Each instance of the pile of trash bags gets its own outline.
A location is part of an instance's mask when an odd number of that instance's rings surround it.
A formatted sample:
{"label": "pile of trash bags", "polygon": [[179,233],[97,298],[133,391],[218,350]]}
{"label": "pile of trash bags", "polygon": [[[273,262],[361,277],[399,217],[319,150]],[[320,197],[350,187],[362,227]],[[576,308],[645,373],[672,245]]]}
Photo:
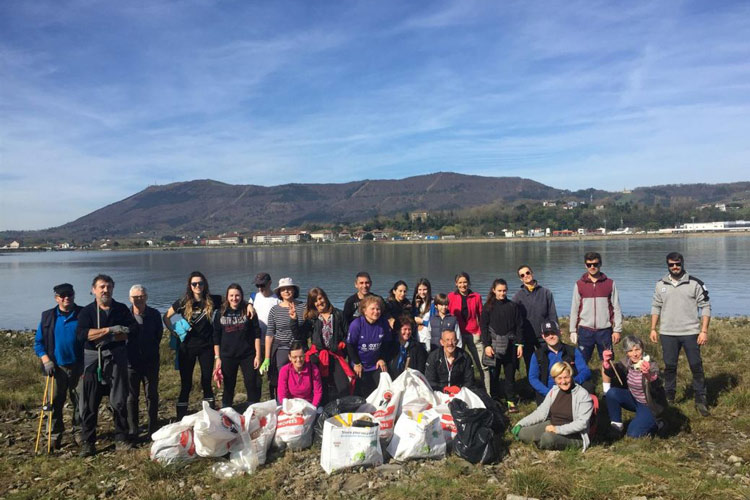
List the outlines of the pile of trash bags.
{"label": "pile of trash bags", "polygon": [[229,454],[229,460],[214,465],[214,471],[218,477],[229,477],[252,472],[265,463],[269,448],[300,450],[310,447],[315,439],[321,442],[321,467],[329,474],[336,470],[363,465],[381,465],[384,459],[383,448],[395,460],[444,458],[450,450],[472,463],[490,463],[498,461],[502,456],[501,441],[507,422],[498,405],[485,393],[464,388],[451,395],[433,391],[422,373],[408,368],[404,373],[394,380],[385,372],[380,375],[379,385],[366,399],[355,396],[340,398],[329,403],[319,412],[307,401],[300,399],[288,399],[280,406],[274,401],[252,404],[242,415],[230,407],[215,411],[205,402],[201,411],[164,427],[152,435],[151,459],[164,464],[191,460],[197,457],[223,457]]}

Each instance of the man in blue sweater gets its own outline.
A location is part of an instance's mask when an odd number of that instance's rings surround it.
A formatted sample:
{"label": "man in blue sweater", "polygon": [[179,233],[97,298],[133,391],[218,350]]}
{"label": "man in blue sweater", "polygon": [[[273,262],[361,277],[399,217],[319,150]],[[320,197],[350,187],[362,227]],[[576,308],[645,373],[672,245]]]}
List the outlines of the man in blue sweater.
{"label": "man in blue sweater", "polygon": [[45,375],[54,377],[55,384],[53,396],[52,430],[55,449],[62,447],[62,438],[64,430],[63,409],[67,394],[69,394],[73,412],[72,425],[73,436],[76,442],[80,442],[79,429],[80,423],[78,386],[82,371],[83,354],[82,345],[76,338],[79,311],[83,308],[75,304],[75,293],[72,285],[65,283],[53,287],[56,306],[43,312],[35,336],[34,348],[36,355],[40,358]]}
{"label": "man in blue sweater", "polygon": [[535,389],[537,405],[541,403],[551,388],[555,386],[554,378],[550,374],[550,369],[555,363],[563,361],[569,363],[573,369],[573,377],[575,382],[592,393],[593,387],[590,383],[591,373],[580,351],[573,346],[565,344],[561,341],[559,326],[555,321],[549,321],[542,324],[541,334],[545,344],[536,349],[531,358],[528,377],[531,385]]}

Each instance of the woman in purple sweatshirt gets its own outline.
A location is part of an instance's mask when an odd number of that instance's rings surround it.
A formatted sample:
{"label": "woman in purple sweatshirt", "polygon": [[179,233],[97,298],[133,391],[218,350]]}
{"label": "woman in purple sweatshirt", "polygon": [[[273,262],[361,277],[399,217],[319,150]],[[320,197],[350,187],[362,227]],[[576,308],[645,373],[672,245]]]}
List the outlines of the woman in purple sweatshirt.
{"label": "woman in purple sweatshirt", "polygon": [[360,302],[361,315],[350,324],[347,339],[347,351],[355,373],[358,378],[355,389],[357,395],[367,397],[378,385],[380,373],[387,371],[387,360],[392,341],[392,333],[388,322],[381,316],[384,308],[383,300],[379,297],[374,295],[369,295]]}

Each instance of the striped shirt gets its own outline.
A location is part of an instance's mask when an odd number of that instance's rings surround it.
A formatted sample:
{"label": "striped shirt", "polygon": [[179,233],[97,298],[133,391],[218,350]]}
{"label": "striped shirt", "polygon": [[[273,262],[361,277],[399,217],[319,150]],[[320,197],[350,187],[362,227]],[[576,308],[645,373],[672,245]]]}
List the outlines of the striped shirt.
{"label": "striped shirt", "polygon": [[636,401],[642,404],[647,404],[647,401],[643,386],[643,373],[639,370],[635,369],[631,367],[628,371],[627,380],[627,385],[631,393]]}
{"label": "striped shirt", "polygon": [[[291,327],[291,319],[289,316],[289,309],[281,306],[277,304],[272,307],[268,316],[268,320],[267,335],[271,335],[279,348],[288,349],[293,341],[293,335]],[[304,321],[304,304],[299,301],[295,301],[297,316],[297,322],[300,329]]]}

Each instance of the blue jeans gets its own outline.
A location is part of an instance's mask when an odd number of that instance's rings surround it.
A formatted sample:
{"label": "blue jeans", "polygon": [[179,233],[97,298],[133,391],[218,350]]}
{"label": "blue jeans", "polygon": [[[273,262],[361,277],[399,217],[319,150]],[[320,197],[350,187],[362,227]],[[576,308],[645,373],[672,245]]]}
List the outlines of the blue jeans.
{"label": "blue jeans", "polygon": [[622,422],[622,408],[635,412],[635,416],[631,421],[627,430],[627,436],[636,438],[646,436],[656,430],[657,426],[657,422],[648,406],[637,401],[635,399],[628,389],[622,388],[611,388],[606,394],[606,399],[610,420],[612,422]]}
{"label": "blue jeans", "polygon": [[602,359],[603,350],[612,349],[612,328],[601,329],[597,330],[584,327],[578,327],[578,346],[587,364],[588,364],[593,354],[594,347],[596,347],[599,354],[600,359]]}

